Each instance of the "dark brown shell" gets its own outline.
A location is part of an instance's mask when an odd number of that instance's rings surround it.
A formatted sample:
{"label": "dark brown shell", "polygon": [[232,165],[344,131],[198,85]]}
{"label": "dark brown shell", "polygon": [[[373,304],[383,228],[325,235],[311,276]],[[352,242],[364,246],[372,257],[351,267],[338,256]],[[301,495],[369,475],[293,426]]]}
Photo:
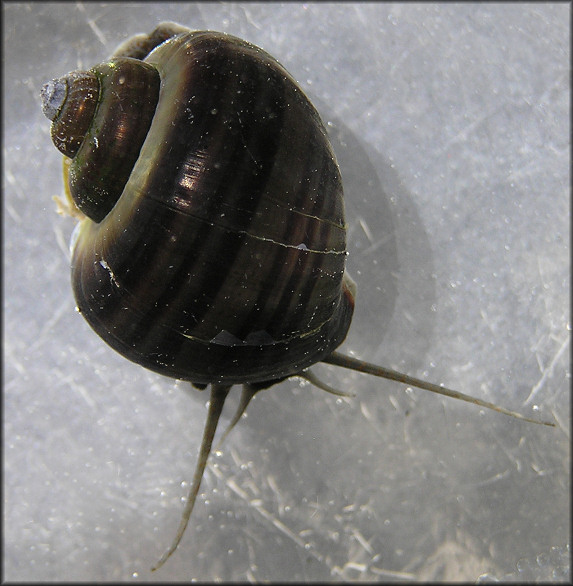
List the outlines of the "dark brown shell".
{"label": "dark brown shell", "polygon": [[[108,131],[103,146],[93,124],[88,133],[89,140],[114,155],[114,165],[123,169],[120,150],[135,162],[112,210],[99,221],[83,220],[73,252],[73,286],[79,309],[98,334],[125,357],[165,375],[200,383],[262,383],[296,374],[328,355],[343,342],[349,327],[353,309],[353,294],[344,276],[346,241],[342,187],[338,167],[323,125],[314,107],[286,70],[260,48],[228,35],[211,32],[189,32],[167,40],[145,58],[145,66],[157,72],[161,84],[156,105],[151,90],[148,99],[154,114],[140,150],[134,138],[135,151],[129,150],[131,126],[126,125],[119,141]],[[106,105],[111,93],[102,91],[97,111],[110,113],[109,129],[119,108]],[[90,174],[82,191],[104,188],[101,175]],[[115,67],[107,63],[93,69],[105,86],[105,71]],[[122,83],[130,95],[131,81]],[[72,187],[78,178],[69,173]]]}

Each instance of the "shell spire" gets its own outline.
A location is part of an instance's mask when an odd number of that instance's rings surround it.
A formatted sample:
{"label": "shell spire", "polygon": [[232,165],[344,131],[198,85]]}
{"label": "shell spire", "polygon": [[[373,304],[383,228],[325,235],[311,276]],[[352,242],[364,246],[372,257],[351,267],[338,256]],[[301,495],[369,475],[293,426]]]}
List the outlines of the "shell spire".
{"label": "shell spire", "polygon": [[55,146],[66,156],[72,159],[67,177],[69,191],[76,206],[85,215],[95,222],[101,222],[119,199],[144,142],[156,108],[160,84],[159,75],[155,67],[136,59],[126,58],[115,58],[88,71],[77,71],[49,82],[43,86],[41,93],[43,113],[52,121],[51,134]]}
{"label": "shell spire", "polygon": [[52,121],[51,134],[55,146],[66,156],[72,158],[76,155],[92,122],[98,101],[99,89],[98,77],[92,72],[75,71],[70,73],[63,77],[49,81],[43,87],[41,91],[42,109],[47,118]]}

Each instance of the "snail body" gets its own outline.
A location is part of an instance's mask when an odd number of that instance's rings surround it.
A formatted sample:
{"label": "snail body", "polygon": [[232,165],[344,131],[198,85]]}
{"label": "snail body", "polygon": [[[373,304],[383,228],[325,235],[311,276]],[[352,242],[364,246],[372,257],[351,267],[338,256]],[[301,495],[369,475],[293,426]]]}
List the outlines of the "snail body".
{"label": "snail body", "polygon": [[198,463],[177,538],[154,570],[174,552],[189,520],[227,393],[234,384],[243,384],[243,399],[229,429],[237,422],[254,393],[290,376],[301,376],[334,393],[309,372],[309,367],[321,361],[397,380],[532,421],[489,403],[336,353],[349,329],[354,306],[355,285],[345,272],[346,240],[342,182],[334,154],[320,117],[297,83],[277,61],[258,47],[229,35],[207,31],[193,31],[165,22],[149,35],[138,35],[120,47],[111,59],[85,72],[75,72],[45,85],[42,93],[44,112],[52,121],[52,140],[66,157],[67,195],[81,217],[72,245],[72,285],[79,310],[99,336],[125,357],[160,374],[189,381],[200,389],[211,384],[211,401]]}

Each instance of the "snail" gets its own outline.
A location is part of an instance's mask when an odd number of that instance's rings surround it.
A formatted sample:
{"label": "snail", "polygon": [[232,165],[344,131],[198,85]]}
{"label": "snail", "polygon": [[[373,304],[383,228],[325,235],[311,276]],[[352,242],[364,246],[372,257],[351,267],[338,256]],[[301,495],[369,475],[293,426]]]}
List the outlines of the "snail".
{"label": "snail", "polygon": [[227,394],[233,385],[243,385],[238,409],[223,436],[233,428],[256,393],[290,377],[301,377],[331,393],[346,394],[323,383],[309,368],[321,361],[463,400],[530,422],[553,426],[470,396],[347,356],[337,351],[347,335],[353,313],[356,288],[345,269],[347,252],[342,182],[336,159],[320,116],[291,75],[271,56],[252,44],[223,33],[190,30],[174,23],[161,23],[150,35],[137,35],[121,45],[111,58],[87,71],[75,71],[42,87],[43,111],[50,120],[53,144],[64,154],[66,208],[80,220],[72,238],[72,286],[79,311],[99,336],[124,357],[162,375],[184,380],[201,390],[211,385],[208,414],[195,473],[175,540],[152,570],[158,569],[175,552],[189,522]]}

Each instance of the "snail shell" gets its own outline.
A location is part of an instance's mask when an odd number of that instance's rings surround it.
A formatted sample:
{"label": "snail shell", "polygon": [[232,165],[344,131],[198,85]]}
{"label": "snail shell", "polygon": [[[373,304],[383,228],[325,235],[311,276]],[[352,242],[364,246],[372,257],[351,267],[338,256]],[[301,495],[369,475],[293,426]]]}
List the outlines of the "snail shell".
{"label": "snail shell", "polygon": [[[354,293],[351,281],[345,276],[346,240],[342,185],[337,163],[319,115],[289,73],[266,52],[238,38],[215,32],[183,32],[172,36],[156,34],[151,41],[127,44],[111,60],[83,73],[76,71],[44,88],[44,109],[52,120],[53,143],[72,160],[68,174],[69,194],[86,219],[82,221],[73,247],[72,282],[78,308],[95,331],[112,347],[131,360],[159,373],[200,384],[268,383],[300,372],[328,355],[344,340],[352,318]],[[160,41],[164,41],[141,60],[139,57]]]}

